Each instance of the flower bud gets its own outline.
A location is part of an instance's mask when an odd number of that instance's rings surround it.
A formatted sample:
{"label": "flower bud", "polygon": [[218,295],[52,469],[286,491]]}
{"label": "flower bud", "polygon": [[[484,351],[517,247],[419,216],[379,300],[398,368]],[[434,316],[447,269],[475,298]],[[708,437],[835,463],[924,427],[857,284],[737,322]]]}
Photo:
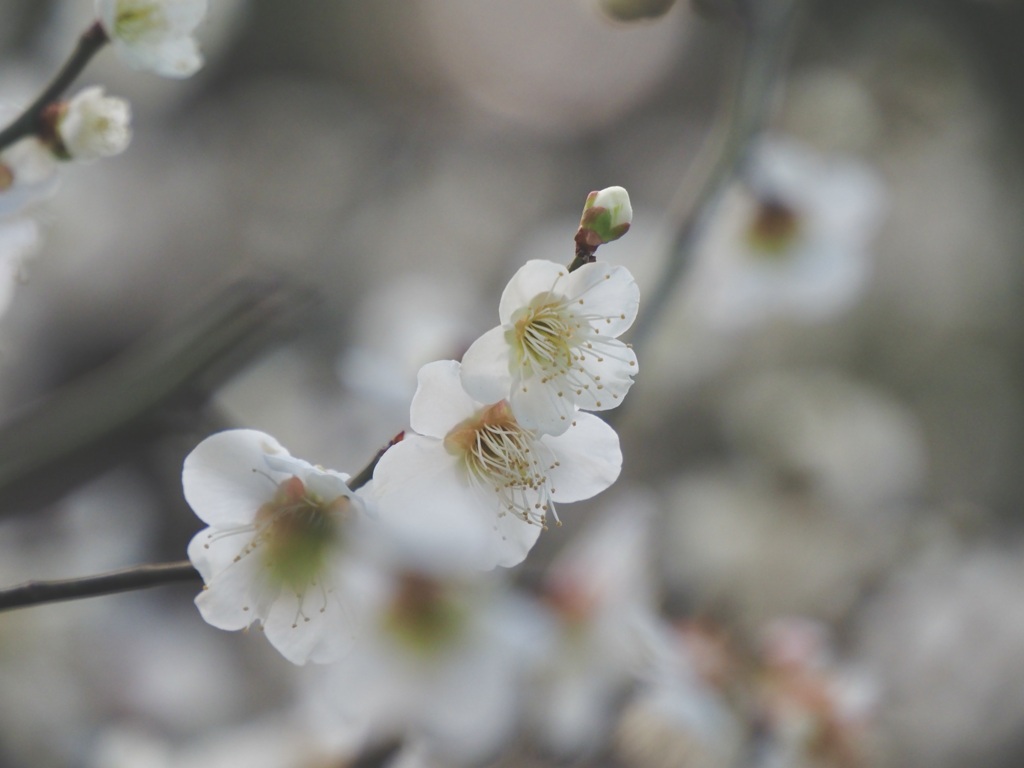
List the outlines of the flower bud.
{"label": "flower bud", "polygon": [[632,210],[627,190],[620,186],[613,186],[588,194],[580,224],[580,229],[576,236],[577,243],[593,249],[600,245],[616,240],[626,233],[630,227],[632,216]]}
{"label": "flower bud", "polygon": [[56,131],[62,152],[70,159],[90,160],[117,155],[125,150],[131,139],[131,111],[128,102],[120,98],[105,96],[102,87],[94,86],[81,91],[65,105],[56,123]]}

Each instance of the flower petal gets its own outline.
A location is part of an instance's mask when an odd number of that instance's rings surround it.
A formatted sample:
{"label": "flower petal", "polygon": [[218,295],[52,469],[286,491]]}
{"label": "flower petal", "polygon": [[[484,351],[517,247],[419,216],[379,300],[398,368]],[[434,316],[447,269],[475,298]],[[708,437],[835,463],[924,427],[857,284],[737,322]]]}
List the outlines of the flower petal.
{"label": "flower petal", "polygon": [[132,68],[151,72],[165,77],[178,78],[186,78],[194,74],[203,66],[204,60],[194,39],[187,36],[180,36],[130,44],[124,42],[115,37],[113,41],[115,50],[124,63]]}
{"label": "flower petal", "polygon": [[260,616],[259,607],[253,597],[253,585],[261,581],[262,563],[258,557],[249,556],[241,559],[227,568],[214,575],[202,592],[196,597],[195,602],[205,621],[215,627],[229,631],[241,629],[248,626]]}
{"label": "flower petal", "polygon": [[418,387],[410,408],[410,427],[422,435],[442,439],[455,425],[474,414],[480,406],[463,388],[460,378],[460,364],[456,361],[445,360],[429,363],[421,368],[418,374]]}
{"label": "flower petal", "polygon": [[219,573],[233,564],[253,538],[255,531],[240,529],[237,535],[225,534],[225,530],[218,531],[213,528],[207,527],[196,533],[188,545],[187,556],[207,584]]}
{"label": "flower petal", "polygon": [[264,620],[264,630],[268,640],[283,656],[294,664],[301,665],[309,661],[317,663],[327,663],[338,660],[352,644],[354,634],[352,613],[344,603],[340,585],[324,586],[323,590],[312,586],[302,597],[284,588]]}
{"label": "flower petal", "polygon": [[600,336],[617,337],[631,326],[637,315],[639,304],[639,287],[628,269],[620,265],[612,266],[602,262],[584,265],[570,274],[563,290],[573,301],[572,308],[574,312],[594,318],[591,323]]}
{"label": "flower petal", "polygon": [[507,285],[502,295],[499,306],[499,317],[502,324],[510,324],[514,311],[529,304],[537,295],[552,291],[558,286],[560,289],[558,293],[565,293],[564,282],[570,274],[566,266],[544,260],[530,260],[519,269]]}
{"label": "flower petal", "polygon": [[638,372],[636,356],[632,349],[618,340],[611,338],[592,342],[587,354],[577,364],[583,368],[584,376],[578,377],[590,385],[575,392],[575,402],[578,407],[587,410],[606,410],[619,406],[633,383],[632,377]]}
{"label": "flower petal", "polygon": [[229,430],[212,435],[201,442],[185,459],[182,477],[184,496],[198,517],[208,524],[218,526],[231,526],[250,523],[261,505],[268,501],[275,491],[276,481],[267,477],[266,455],[282,454],[287,456],[287,451],[271,436],[255,430]]}
{"label": "flower petal", "polygon": [[386,452],[375,469],[373,491],[379,521],[391,538],[390,546],[404,560],[422,560],[425,569],[442,563],[484,569],[493,568],[499,560],[492,521],[497,508],[497,499],[493,498],[481,505],[479,497],[460,476],[457,459],[446,451],[439,440],[418,435],[410,435]]}
{"label": "flower petal", "polygon": [[496,565],[504,567],[511,567],[517,565],[523,561],[536,542],[543,529],[540,525],[529,523],[511,514],[499,514],[497,519],[496,540],[493,546]]}
{"label": "flower petal", "polygon": [[169,29],[177,35],[188,35],[202,22],[207,13],[208,0],[178,0],[174,2],[166,2],[163,6]]}
{"label": "flower petal", "polygon": [[560,388],[552,384],[541,383],[536,376],[524,381],[517,379],[514,383],[509,399],[512,410],[517,422],[522,426],[545,434],[556,435],[564,433],[569,427],[576,410],[575,403],[578,398],[560,396]]}
{"label": "flower petal", "polygon": [[549,471],[553,500],[560,502],[570,502],[589,498],[606,489],[616,480],[621,470],[622,456],[617,433],[601,419],[588,413],[577,413],[574,425],[562,435],[541,438],[554,453],[559,464]]}
{"label": "flower petal", "polygon": [[508,398],[512,380],[510,372],[510,360],[511,350],[505,336],[506,330],[503,326],[498,326],[485,333],[472,344],[463,356],[461,368],[461,383],[466,392],[477,401],[484,404],[492,404]]}

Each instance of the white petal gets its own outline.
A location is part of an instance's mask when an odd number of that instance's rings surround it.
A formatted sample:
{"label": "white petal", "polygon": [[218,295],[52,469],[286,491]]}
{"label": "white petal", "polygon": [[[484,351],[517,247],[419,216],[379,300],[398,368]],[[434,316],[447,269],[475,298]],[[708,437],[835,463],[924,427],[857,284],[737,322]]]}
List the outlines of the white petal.
{"label": "white petal", "polygon": [[192,32],[203,20],[207,12],[207,0],[175,0],[164,3],[164,11],[170,30],[177,35],[186,35]]}
{"label": "white petal", "polygon": [[480,406],[462,387],[459,371],[461,367],[457,361],[446,360],[429,363],[421,368],[418,374],[418,387],[410,406],[410,426],[419,434],[441,439],[458,423],[472,416]]}
{"label": "white petal", "polygon": [[532,260],[524,264],[511,279],[503,292],[499,306],[499,317],[502,324],[508,324],[514,312],[527,305],[536,296],[553,290],[557,284],[559,293],[564,293],[564,282],[569,274],[567,267],[553,262],[541,260]]}
{"label": "white petal", "polygon": [[461,383],[467,393],[478,402],[485,404],[492,404],[508,398],[512,380],[510,372],[510,363],[511,349],[505,337],[506,330],[504,326],[498,326],[479,337],[469,348],[463,356],[461,368]]}
{"label": "white petal", "polygon": [[162,76],[174,78],[185,78],[192,75],[201,68],[204,62],[195,40],[190,37],[182,36],[161,39],[157,41],[133,44],[128,44],[115,38],[113,42],[118,55],[129,67],[152,72]]}
{"label": "white petal", "polygon": [[215,575],[200,594],[196,597],[195,602],[205,621],[215,627],[226,630],[237,630],[248,626],[260,617],[260,607],[253,598],[254,586],[261,583],[263,566],[258,556],[249,556],[243,558],[228,568]]}
{"label": "white petal", "polygon": [[592,324],[601,336],[617,337],[631,326],[637,315],[639,304],[639,287],[630,272],[623,266],[613,266],[600,262],[584,265],[570,274],[564,290],[572,300],[570,307],[576,313],[600,316],[600,320]]}
{"label": "white petal", "polygon": [[485,569],[493,568],[498,560],[492,515],[496,515],[497,498],[481,505],[479,498],[463,479],[455,457],[449,454],[438,440],[417,435],[410,435],[386,452],[375,469],[373,491],[379,522],[390,533],[393,547],[402,554],[403,559],[424,559],[426,564],[456,564]]}
{"label": "white petal", "polygon": [[345,497],[361,508],[362,503],[339,475],[322,471],[311,471],[303,479],[308,490],[320,498],[329,502],[341,497]]}
{"label": "white petal", "polygon": [[[566,391],[568,386],[559,386],[561,378],[542,385],[538,377],[532,377],[524,381],[516,381],[513,386],[509,400],[514,415],[518,423],[523,427],[551,435],[561,434],[568,429],[576,412],[574,392]],[[559,391],[563,391],[566,396],[559,397]]]}
{"label": "white petal", "polygon": [[271,608],[270,613],[264,620],[264,630],[267,638],[284,657],[293,663],[301,665],[307,662],[326,663],[336,661],[352,646],[353,632],[353,621],[351,612],[343,601],[344,595],[339,593],[342,585],[337,585],[329,592],[312,587],[307,590],[302,601],[294,592],[284,589]]}
{"label": "white petal", "polygon": [[216,575],[230,566],[252,540],[254,533],[242,531],[234,535],[224,535],[222,530],[218,536],[218,530],[210,527],[200,530],[191,540],[187,549],[188,558],[203,577],[205,583],[209,583]]}
{"label": "white petal", "polygon": [[423,729],[443,745],[447,764],[484,764],[507,737],[517,721],[516,714],[519,690],[516,665],[509,659],[505,650],[481,638],[466,643],[455,658],[434,679],[429,691],[430,705],[421,715]]}
{"label": "white petal", "polygon": [[503,567],[511,567],[517,565],[523,561],[536,542],[542,530],[539,525],[529,523],[511,514],[503,514],[498,517],[494,547],[495,552],[494,559],[497,565]]}
{"label": "white petal", "polygon": [[286,450],[271,436],[255,430],[229,430],[212,435],[201,442],[185,459],[182,477],[185,498],[200,519],[213,526],[231,526],[251,522],[260,506],[271,499],[276,489],[276,481],[267,477],[267,467],[263,457],[268,454],[287,454]]}
{"label": "white petal", "polygon": [[602,342],[593,342],[593,351],[597,354],[586,356],[580,363],[586,373],[586,378],[594,380],[588,388],[584,388],[581,394],[575,394],[575,403],[581,408],[587,410],[606,410],[619,406],[633,383],[632,376],[638,372],[636,356],[632,349],[616,339],[607,339]]}
{"label": "white petal", "polygon": [[577,414],[574,425],[561,436],[546,436],[541,439],[553,450],[559,465],[550,470],[549,477],[553,490],[552,497],[559,502],[570,502],[589,498],[606,489],[616,480],[621,470],[622,458],[617,432],[596,416],[582,412]]}

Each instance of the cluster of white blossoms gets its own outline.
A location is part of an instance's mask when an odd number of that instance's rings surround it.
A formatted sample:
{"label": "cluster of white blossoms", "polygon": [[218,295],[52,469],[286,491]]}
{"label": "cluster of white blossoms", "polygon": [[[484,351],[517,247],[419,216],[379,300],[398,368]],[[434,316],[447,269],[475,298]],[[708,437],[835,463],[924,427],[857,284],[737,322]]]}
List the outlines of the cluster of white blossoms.
{"label": "cluster of white blossoms", "polygon": [[623,461],[616,432],[589,410],[605,410],[622,403],[638,365],[632,350],[617,338],[634,322],[639,301],[637,284],[625,268],[594,261],[593,250],[627,231],[632,211],[625,190],[618,186],[590,195],[577,239],[577,258],[586,262],[574,269],[545,261],[529,261],[513,277],[499,302],[500,325],[473,343],[462,361],[438,360],[421,367],[410,411],[410,431],[382,454],[369,481],[352,491],[345,476],[293,460],[272,437],[246,429],[219,433],[202,442],[187,458],[183,477],[186,499],[209,527],[195,537],[188,552],[207,585],[197,601],[206,621],[224,629],[238,629],[259,621],[270,641],[295,663],[336,659],[357,620],[356,574],[381,566],[430,570],[440,563],[478,571],[520,564],[550,521],[557,521],[556,504],[587,499],[608,488],[618,477]]}
{"label": "cluster of white blossoms", "polygon": [[[0,313],[6,309],[24,260],[40,246],[39,225],[25,213],[29,206],[53,193],[58,183],[57,161],[89,161],[118,155],[127,149],[132,137],[130,105],[126,100],[107,95],[101,86],[90,86],[66,100],[55,95],[52,101],[36,102],[32,112],[18,117],[12,109],[0,108],[0,124],[29,125],[28,129],[11,135],[10,143],[0,147]],[[93,52],[109,42],[127,65],[170,77],[183,78],[195,73],[203,63],[193,33],[207,12],[207,0],[95,0],[98,21],[84,34],[81,46],[90,40]]]}

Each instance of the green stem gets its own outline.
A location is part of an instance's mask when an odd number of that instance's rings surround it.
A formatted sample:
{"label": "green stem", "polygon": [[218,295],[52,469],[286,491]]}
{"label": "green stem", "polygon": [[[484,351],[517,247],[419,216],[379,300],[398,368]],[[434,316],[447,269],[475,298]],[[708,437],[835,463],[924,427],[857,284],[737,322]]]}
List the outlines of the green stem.
{"label": "green stem", "polygon": [[0,591],[0,611],[52,602],[79,599],[129,591],[178,582],[199,580],[199,575],[189,561],[138,566],[88,577],[47,581],[31,581]]}
{"label": "green stem", "polygon": [[107,34],[98,20],[82,34],[75,49],[55,77],[34,102],[25,109],[16,119],[0,132],[0,150],[5,149],[20,139],[38,132],[41,126],[40,119],[45,108],[60,97],[64,92],[82,72],[92,58],[109,40]]}

